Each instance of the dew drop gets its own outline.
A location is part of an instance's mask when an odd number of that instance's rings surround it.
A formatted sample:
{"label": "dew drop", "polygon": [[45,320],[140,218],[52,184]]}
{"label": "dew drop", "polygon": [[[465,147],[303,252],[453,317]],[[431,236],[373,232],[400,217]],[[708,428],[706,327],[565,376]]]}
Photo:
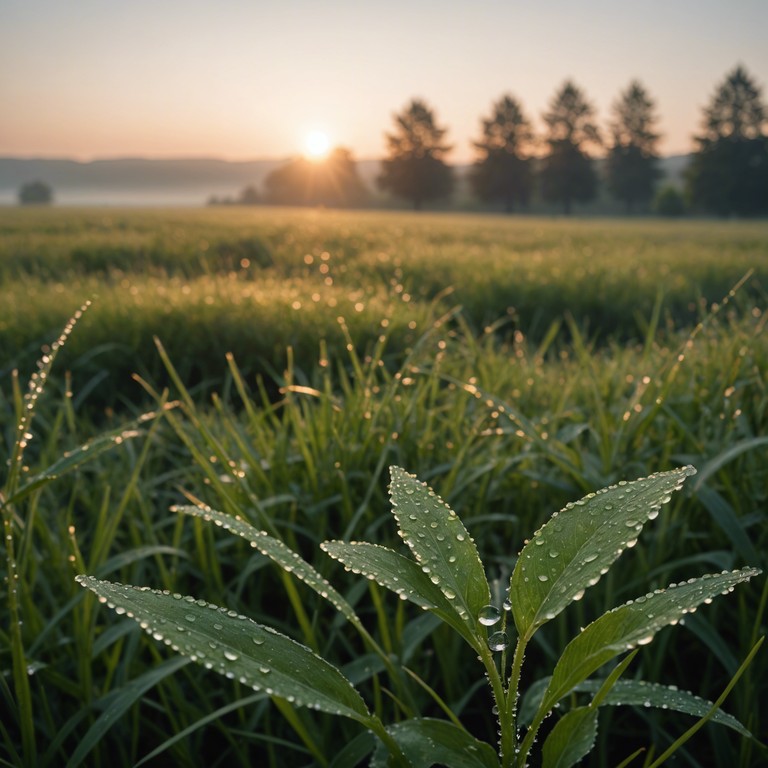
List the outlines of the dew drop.
{"label": "dew drop", "polygon": [[232,661],[236,661],[239,659],[239,655],[231,650],[228,649],[224,651],[224,656],[227,660]]}
{"label": "dew drop", "polygon": [[503,651],[507,649],[509,645],[508,635],[504,632],[494,632],[488,639],[488,646],[490,650],[497,652]]}
{"label": "dew drop", "polygon": [[486,605],[479,610],[478,617],[479,623],[485,626],[493,626],[499,622],[501,618],[501,612],[494,605]]}

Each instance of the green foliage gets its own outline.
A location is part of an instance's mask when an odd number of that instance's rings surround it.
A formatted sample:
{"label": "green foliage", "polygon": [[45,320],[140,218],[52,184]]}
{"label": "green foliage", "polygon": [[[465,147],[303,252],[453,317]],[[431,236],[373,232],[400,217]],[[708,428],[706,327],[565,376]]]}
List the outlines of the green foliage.
{"label": "green foliage", "polygon": [[503,343],[519,331],[535,350],[555,325],[571,316],[590,341],[634,343],[645,336],[644,321],[652,315],[657,299],[664,333],[686,327],[752,268],[756,277],[742,291],[742,300],[760,304],[768,266],[768,231],[764,223],[668,222],[510,220],[492,216],[436,216],[221,208],[196,211],[75,211],[52,208],[0,211],[0,302],[7,310],[0,319],[1,371],[33,366],[39,349],[66,322],[69,313],[87,297],[95,297],[99,313],[86,317],[61,358],[78,396],[101,409],[135,401],[140,394],[131,376],[137,372],[160,387],[168,378],[155,352],[153,336],[160,336],[188,386],[223,389],[223,353],[232,353],[246,376],[261,374],[271,382],[287,368],[287,348],[292,346],[297,374],[310,379],[320,360],[319,341],[325,341],[325,360],[345,360],[347,341],[337,319],[342,316],[358,355],[365,356],[383,332],[387,335],[386,363],[397,368],[405,353],[450,308],[461,305],[463,318],[477,334],[490,327]]}
{"label": "green foliage", "polygon": [[474,192],[480,199],[488,202],[502,201],[508,214],[517,206],[527,206],[532,193],[533,177],[531,154],[534,140],[531,124],[524,114],[518,101],[510,95],[506,95],[493,105],[491,118],[482,120],[482,138],[474,144],[479,156],[469,176]]}
{"label": "green foliage", "polygon": [[[653,519],[691,471],[690,467],[606,489],[568,506],[541,529],[520,554],[504,610],[512,610],[519,634],[510,676],[506,681],[506,617],[490,601],[490,589],[474,543],[457,515],[427,485],[394,466],[390,490],[393,512],[400,533],[428,581],[406,577],[405,589],[391,570],[392,552],[382,564],[379,548],[326,543],[326,549],[343,562],[345,554],[370,577],[425,608],[455,613],[468,629],[460,631],[478,653],[493,692],[499,724],[499,765],[525,766],[537,732],[554,705],[615,656],[651,642],[657,631],[761,572],[754,568],[705,576],[653,592],[609,611],[581,631],[564,649],[523,740],[517,740],[516,705],[524,651],[537,629],[582,595],[640,531],[643,519]],[[488,746],[480,744],[453,723],[438,724],[416,718],[387,729],[370,711],[342,672],[302,645],[231,610],[178,594],[120,585],[80,575],[77,580],[113,609],[137,621],[148,634],[209,669],[296,706],[303,706],[351,718],[376,732],[397,763],[422,767],[438,762],[451,766],[494,766]],[[597,733],[597,705],[570,710],[554,727],[543,745],[544,766],[570,768],[591,750]],[[238,520],[227,523],[224,515],[203,510],[202,515],[233,531],[242,528]],[[295,567],[290,558],[275,561],[293,574]],[[656,687],[653,699],[665,703],[664,689]],[[433,585],[438,588],[448,603],[433,599]],[[240,530],[254,542],[259,536]],[[325,594],[337,608],[339,599]],[[499,665],[492,652],[503,653]]]}
{"label": "green foliage", "polygon": [[654,104],[640,83],[634,80],[613,105],[614,119],[611,125],[612,143],[607,159],[607,176],[608,188],[614,196],[625,204],[627,212],[631,212],[637,204],[647,204],[652,199],[656,183],[660,175],[657,165],[658,155],[656,145],[660,136],[654,130]]}
{"label": "green foliage", "polygon": [[[473,635],[438,586],[404,552],[382,513],[386,503],[383,474],[388,463],[411,467],[451,504],[481,552],[492,595],[498,608],[524,536],[542,525],[553,508],[619,479],[695,463],[699,470],[631,550],[581,599],[537,631],[526,652],[524,684],[543,682],[541,697],[557,661],[556,651],[610,607],[676,580],[761,564],[768,549],[764,525],[767,368],[761,270],[765,226],[758,223],[511,222],[490,218],[450,220],[231,210],[191,212],[17,211],[2,222],[7,313],[1,320],[20,338],[42,338],[67,302],[75,307],[83,294],[82,267],[68,261],[72,244],[92,260],[102,298],[80,321],[56,360],[73,374],[48,381],[17,474],[12,530],[17,575],[18,639],[12,641],[8,596],[0,600],[0,653],[11,671],[12,648],[21,648],[33,716],[26,721],[9,675],[3,693],[0,758],[21,766],[23,722],[37,747],[36,767],[81,764],[128,766],[161,760],[185,767],[224,761],[234,766],[323,764],[332,755],[335,768],[372,753],[376,738],[351,720],[292,707],[167,652],[133,622],[97,608],[94,597],[74,584],[75,573],[194,595],[273,627],[319,653],[351,680],[380,722],[418,734],[438,722],[446,742],[461,741],[457,720],[483,738],[496,732]],[[309,355],[271,362],[263,386],[246,372],[268,331],[304,314],[287,304],[253,316],[235,302],[207,306],[202,299],[213,290],[217,258],[225,270],[244,258],[269,255],[268,267],[250,267],[252,281],[297,267],[307,273],[295,301],[324,290],[317,266],[328,263],[340,298],[376,279],[394,278],[395,252],[410,261],[400,281],[412,299],[380,305],[389,312],[387,328],[373,322],[380,339],[350,338],[334,318],[344,314],[354,335],[371,320],[350,305],[327,309],[333,320],[324,345],[306,322]],[[658,634],[627,676],[696,690],[719,706],[762,630],[767,589],[764,580],[685,618],[686,631]],[[137,424],[126,412],[138,412],[129,386],[116,417],[88,409],[89,395],[113,385],[87,368],[89,348],[147,323],[149,346],[141,354],[142,371],[154,364],[151,336],[159,327],[180,375],[213,344],[207,374],[220,393],[212,399],[167,377],[177,399]],[[604,680],[600,673],[576,686],[539,730],[543,745],[555,717],[604,695],[592,766],[614,765],[651,743],[658,756],[684,731],[686,716],[673,714],[683,696],[667,691],[667,707],[621,678],[606,695],[599,693],[634,652]],[[682,765],[712,762],[757,768],[765,752],[732,728],[710,728],[675,757]],[[394,594],[399,569],[407,562],[411,594],[429,595],[433,608],[384,594],[375,582],[341,571],[318,546],[328,538],[389,572]],[[756,656],[725,705],[743,727],[760,734],[766,697],[766,654]],[[412,289],[454,282],[467,314],[420,316],[413,311],[429,294]],[[0,427],[10,457],[16,440],[22,390],[9,375],[0,389]],[[168,336],[174,326],[152,326],[147,312],[167,271],[164,301],[173,302],[184,348]],[[505,293],[522,309],[508,332],[498,326],[479,333],[478,317],[491,316]],[[719,307],[703,312],[752,263],[755,279]],[[329,579],[353,613],[342,615],[323,597]],[[195,322],[196,305],[183,303],[182,286],[199,291],[205,322]],[[220,515],[238,536],[216,536],[214,526],[195,518]],[[567,327],[548,324],[567,306],[578,310]],[[654,307],[655,284],[668,267],[665,298]],[[168,514],[181,489],[197,504]],[[595,322],[614,324],[600,343],[593,343]],[[237,329],[247,343],[238,349],[222,331]],[[714,711],[699,699],[696,729]],[[398,323],[416,321],[404,345]],[[12,334],[1,337],[4,352],[17,348]],[[616,708],[621,694],[638,713]],[[242,370],[222,351],[234,348]],[[536,332],[535,303],[545,324]],[[137,366],[117,357],[128,373]]]}
{"label": "green foliage", "polygon": [[677,187],[673,185],[668,184],[661,187],[654,197],[653,208],[656,213],[664,217],[673,218],[679,217],[685,214],[686,210],[685,201],[683,195]]}
{"label": "green foliage", "polygon": [[442,142],[447,130],[438,126],[432,110],[422,101],[415,99],[410,102],[403,112],[394,116],[396,131],[386,136],[388,145],[388,157],[382,161],[378,185],[382,190],[411,201],[414,210],[420,210],[426,202],[450,196],[453,186],[452,171],[443,158],[452,149]]}
{"label": "green foliage", "polygon": [[766,133],[768,113],[762,100],[761,91],[743,67],[737,66],[718,87],[709,105],[704,109],[703,134],[696,139],[699,146],[687,171],[689,193],[694,205],[707,212],[723,216],[754,216],[768,214],[768,137]]}
{"label": "green foliage", "polygon": [[23,206],[28,205],[50,205],[53,201],[53,191],[50,186],[41,181],[35,181],[24,184],[19,190],[18,195],[19,204]]}
{"label": "green foliage", "polygon": [[582,202],[592,200],[597,192],[598,181],[593,162],[586,149],[590,145],[599,145],[601,141],[598,129],[593,122],[594,109],[582,92],[574,83],[567,81],[552,99],[548,112],[543,117],[548,130],[546,140],[550,149],[543,159],[540,174],[543,195],[546,200],[561,203],[565,214],[571,213],[573,202]]}

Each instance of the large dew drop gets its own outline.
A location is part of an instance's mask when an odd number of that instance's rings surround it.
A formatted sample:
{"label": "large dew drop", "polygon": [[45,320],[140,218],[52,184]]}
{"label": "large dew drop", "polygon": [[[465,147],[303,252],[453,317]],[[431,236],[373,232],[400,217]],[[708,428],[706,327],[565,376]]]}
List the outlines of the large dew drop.
{"label": "large dew drop", "polygon": [[506,650],[509,646],[509,642],[507,634],[504,632],[494,632],[488,639],[488,643],[489,649],[495,652],[500,652]]}
{"label": "large dew drop", "polygon": [[499,622],[501,618],[501,613],[498,608],[492,605],[486,605],[479,610],[478,617],[479,623],[488,627],[493,626]]}

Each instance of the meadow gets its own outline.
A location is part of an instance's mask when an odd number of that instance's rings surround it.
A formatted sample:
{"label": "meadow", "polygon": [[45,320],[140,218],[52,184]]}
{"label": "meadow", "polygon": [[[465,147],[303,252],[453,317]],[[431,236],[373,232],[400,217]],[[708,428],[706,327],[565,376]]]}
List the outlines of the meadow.
{"label": "meadow", "polygon": [[[389,465],[399,465],[428,483],[462,516],[495,582],[506,582],[525,539],[563,505],[609,484],[692,463],[698,470],[634,546],[583,599],[551,623],[527,652],[533,680],[548,673],[566,640],[604,610],[650,589],[711,571],[767,564],[768,424],[766,309],[768,226],[765,222],[578,220],[232,208],[224,210],[0,210],[0,425],[7,457],[12,457],[25,382],[38,359],[85,300],[92,301],[62,348],[37,404],[18,479],[44,476],[11,510],[21,627],[16,638],[9,627],[7,588],[1,606],[2,697],[9,715],[0,722],[0,758],[8,765],[230,765],[332,765],[339,745],[358,737],[360,726],[276,701],[175,657],[130,622],[103,609],[73,581],[79,572],[194,595],[253,617],[309,645],[344,669],[389,723],[404,715],[386,672],[315,594],[284,576],[248,545],[168,510],[192,498],[267,527],[314,565],[354,606],[379,644],[430,685],[475,736],[494,741],[486,691],[471,674],[467,650],[426,615],[340,567],[318,548],[325,539],[366,540],[399,547],[386,493]],[[635,659],[627,674],[676,685],[715,701],[765,628],[766,580],[764,575],[665,631]],[[641,746],[659,753],[690,725],[690,718],[652,709],[608,707],[602,714],[592,766],[615,765]],[[766,748],[721,726],[707,725],[677,758],[681,765],[758,766],[766,761]],[[765,741],[768,659],[763,648],[723,707]],[[23,644],[28,669],[29,705],[25,711],[9,671],[12,643]],[[416,681],[404,682],[411,711],[444,718],[435,698]]]}

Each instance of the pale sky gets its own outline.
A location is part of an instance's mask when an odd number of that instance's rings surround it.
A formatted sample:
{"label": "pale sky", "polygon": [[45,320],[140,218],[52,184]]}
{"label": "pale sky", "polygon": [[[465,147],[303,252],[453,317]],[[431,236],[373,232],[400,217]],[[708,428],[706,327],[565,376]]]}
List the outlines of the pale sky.
{"label": "pale sky", "polygon": [[542,131],[541,113],[567,77],[573,79],[594,105],[602,128],[610,117],[610,105],[634,77],[640,80],[657,103],[662,155],[687,152],[714,88],[741,62],[768,94],[768,0],[648,0],[632,3],[615,0],[478,0],[462,2],[425,0],[91,0],[0,0],[0,155],[87,159],[128,156],[245,159],[282,158],[303,152],[305,136],[312,130],[326,131],[332,144],[349,147],[358,159],[382,157],[393,114],[417,96],[429,102],[454,147],[450,162],[467,162],[473,158],[471,141],[479,137],[480,120],[506,91],[519,99],[538,132]]}

